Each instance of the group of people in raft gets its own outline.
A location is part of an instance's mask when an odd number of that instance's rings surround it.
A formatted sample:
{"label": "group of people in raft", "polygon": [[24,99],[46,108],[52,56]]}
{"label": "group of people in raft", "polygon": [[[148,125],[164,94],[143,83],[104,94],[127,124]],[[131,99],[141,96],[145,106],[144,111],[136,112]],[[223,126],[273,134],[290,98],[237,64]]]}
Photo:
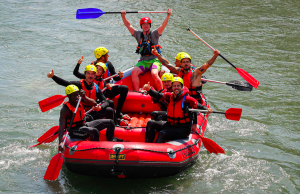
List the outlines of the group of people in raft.
{"label": "group of people in raft", "polygon": [[[148,92],[154,103],[159,103],[161,111],[156,111],[151,114],[152,120],[148,121],[146,128],[145,142],[153,142],[155,137],[155,131],[160,132],[155,143],[162,143],[166,140],[185,138],[197,127],[197,113],[188,112],[188,108],[204,109],[211,113],[212,109],[201,105],[202,100],[201,96],[202,88],[201,75],[214,63],[220,52],[215,49],[213,57],[200,67],[195,67],[192,63],[192,58],[185,52],[178,53],[176,57],[175,65],[170,64],[168,60],[161,56],[158,41],[164,30],[172,13],[172,9],[168,9],[167,16],[161,26],[151,32],[151,19],[148,17],[141,18],[140,23],[141,30],[136,30],[126,18],[126,11],[121,11],[121,16],[124,24],[137,41],[138,45],[136,52],[141,55],[140,59],[132,71],[132,80],[134,92],[140,90],[139,85],[139,75],[144,73],[150,71],[156,87],[158,91],[151,87],[149,83],[144,85],[142,89]],[[82,99],[71,126],[69,133],[70,137],[77,138],[88,139],[92,141],[100,141],[99,132],[106,128],[106,135],[107,141],[119,141],[119,139],[114,137],[114,133],[115,125],[126,125],[131,118],[127,115],[121,113],[122,108],[128,93],[128,87],[124,85],[115,85],[110,83],[110,79],[106,79],[116,74],[114,67],[109,60],[109,51],[103,47],[99,47],[94,50],[96,60],[85,67],[84,75],[78,71],[83,60],[83,56],[78,62],[73,72],[73,74],[81,80],[75,81],[67,81],[55,75],[53,70],[46,75],[54,80],[58,84],[66,87],[65,91],[69,100],[63,104],[60,114],[59,123],[59,150],[63,150],[62,146],[64,130],[68,128],[80,96]],[[113,101],[108,100],[120,94],[116,110]],[[121,80],[124,74],[121,70],[116,77],[111,78],[117,81]],[[166,66],[172,73],[161,73],[162,65]],[[92,109],[90,113],[85,112]],[[177,77],[172,75],[177,73]]]}

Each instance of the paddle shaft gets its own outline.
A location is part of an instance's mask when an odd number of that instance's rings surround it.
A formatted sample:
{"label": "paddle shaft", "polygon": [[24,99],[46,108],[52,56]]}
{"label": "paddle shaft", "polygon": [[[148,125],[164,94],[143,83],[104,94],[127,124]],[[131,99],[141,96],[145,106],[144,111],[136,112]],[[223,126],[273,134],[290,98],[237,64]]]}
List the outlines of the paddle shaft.
{"label": "paddle shaft", "polygon": [[[119,75],[120,74],[116,74],[114,75],[113,75],[104,79],[105,82],[107,80],[113,78]],[[126,70],[122,73],[125,73],[131,70],[131,68]]]}
{"label": "paddle shaft", "polygon": [[[189,109],[189,111],[193,112],[197,112],[208,113],[208,110],[194,109]],[[225,114],[225,112],[215,111],[212,112],[212,113]]]}
{"label": "paddle shaft", "polygon": [[[188,28],[186,29],[189,31],[196,37],[201,41],[212,50],[214,51],[215,49],[206,42],[191,30]],[[221,54],[220,52],[219,56],[221,57],[232,66],[235,68],[237,67],[234,65],[229,61],[222,55]]]}
{"label": "paddle shaft", "polygon": [[[126,11],[126,15],[128,13],[167,13],[167,11]],[[104,14],[121,14],[121,12],[104,12]]]}

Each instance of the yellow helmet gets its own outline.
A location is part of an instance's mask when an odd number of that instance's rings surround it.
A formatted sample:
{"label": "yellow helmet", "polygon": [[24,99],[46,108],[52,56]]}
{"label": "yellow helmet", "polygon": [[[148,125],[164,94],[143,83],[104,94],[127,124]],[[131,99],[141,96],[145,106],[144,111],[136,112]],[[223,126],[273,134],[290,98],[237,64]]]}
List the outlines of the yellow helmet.
{"label": "yellow helmet", "polygon": [[183,85],[184,85],[183,80],[181,77],[175,77],[172,79],[172,83],[175,82],[179,82]]}
{"label": "yellow helmet", "polygon": [[65,90],[66,95],[69,95],[80,90],[79,89],[76,85],[71,84],[73,85],[68,85]]}
{"label": "yellow helmet", "polygon": [[174,77],[173,74],[169,73],[164,73],[161,78],[162,81],[172,81],[173,77]]}
{"label": "yellow helmet", "polygon": [[182,55],[184,54],[188,54],[185,52],[179,52],[176,56],[175,58],[176,60],[180,60]]}
{"label": "yellow helmet", "polygon": [[99,47],[94,50],[94,54],[97,59],[101,58],[101,57],[109,52],[105,47]]}
{"label": "yellow helmet", "polygon": [[192,61],[192,59],[188,53],[185,53],[181,55],[180,60],[181,61],[183,60],[181,59],[188,58]]}
{"label": "yellow helmet", "polygon": [[97,70],[95,66],[93,65],[87,65],[85,69],[85,73],[87,71],[95,71],[93,72],[97,73]]}
{"label": "yellow helmet", "polygon": [[101,66],[102,67],[104,72],[108,69],[107,68],[105,64],[105,63],[100,62],[95,65],[97,66]]}

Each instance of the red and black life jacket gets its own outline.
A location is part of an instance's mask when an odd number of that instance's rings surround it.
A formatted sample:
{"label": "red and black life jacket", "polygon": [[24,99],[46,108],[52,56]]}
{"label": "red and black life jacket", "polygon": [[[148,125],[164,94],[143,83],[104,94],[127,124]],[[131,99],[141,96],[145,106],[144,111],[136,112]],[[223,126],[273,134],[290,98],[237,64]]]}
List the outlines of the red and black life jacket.
{"label": "red and black life jacket", "polygon": [[152,33],[151,35],[151,30],[148,36],[148,39],[145,40],[143,32],[141,32],[141,37],[139,45],[137,47],[136,52],[137,54],[141,54],[143,56],[147,56],[154,55],[151,52],[151,51],[154,47],[159,52],[157,53],[161,53],[161,50],[159,50],[163,48],[159,45],[156,45],[152,43],[151,39]]}
{"label": "red and black life jacket", "polygon": [[105,86],[105,83],[103,78],[99,78],[101,79],[95,79],[94,82],[95,83],[98,85],[101,90],[103,90]]}
{"label": "red and black life jacket", "polygon": [[192,86],[191,77],[191,76],[193,72],[192,67],[187,74],[184,74],[184,72],[183,68],[181,68],[179,74],[178,72],[178,76],[182,78],[184,82],[184,86],[186,86],[189,90],[189,92],[190,96],[191,96],[199,101],[200,100],[201,100],[200,104],[202,101],[201,95],[202,89],[202,82],[200,82],[200,86]]}
{"label": "red and black life jacket", "polygon": [[[72,124],[71,128],[78,127],[80,127],[84,125],[85,123],[85,111],[84,107],[82,103],[80,103],[79,108],[78,106],[77,112],[72,123]],[[71,112],[71,117],[67,120],[65,128],[68,128],[70,124],[71,120],[71,118],[72,118],[76,108],[77,107],[73,107],[69,102],[64,102],[64,106],[65,104],[69,109]]]}
{"label": "red and black life jacket", "polygon": [[[84,83],[85,81],[86,80],[82,79],[79,81],[81,82],[82,90],[86,91],[85,92],[85,95],[90,98],[95,100],[96,102],[97,98],[97,92],[98,88],[96,84],[97,83],[93,83],[92,82],[93,86],[92,90],[89,90],[86,88]],[[91,107],[92,109],[92,106],[88,106],[84,104],[86,103],[83,103],[85,110],[88,111]]]}
{"label": "red and black life jacket", "polygon": [[183,108],[184,110],[184,101],[187,95],[188,95],[188,91],[183,91],[183,93],[175,99],[174,98],[174,94],[172,93],[169,100],[170,100],[168,105],[167,112],[167,121],[173,126],[175,125],[187,123],[191,121],[190,116],[189,118],[189,113],[184,113]]}

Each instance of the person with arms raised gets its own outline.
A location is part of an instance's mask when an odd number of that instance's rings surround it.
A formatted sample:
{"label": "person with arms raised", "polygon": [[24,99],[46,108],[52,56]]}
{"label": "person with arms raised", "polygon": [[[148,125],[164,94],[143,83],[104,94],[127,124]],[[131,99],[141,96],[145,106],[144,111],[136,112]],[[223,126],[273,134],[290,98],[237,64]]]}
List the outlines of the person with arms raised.
{"label": "person with arms raised", "polygon": [[163,87],[162,83],[158,74],[162,67],[161,63],[159,61],[156,56],[151,53],[151,49],[154,48],[160,49],[161,48],[158,43],[159,42],[159,38],[162,34],[165,28],[172,13],[172,9],[168,9],[167,16],[163,22],[161,26],[160,26],[155,30],[151,31],[150,29],[152,23],[150,17],[145,17],[141,18],[140,22],[140,26],[142,29],[142,31],[136,30],[127,19],[125,15],[126,15],[126,11],[121,11],[121,16],[124,24],[130,32],[132,36],[134,36],[138,44],[136,52],[141,55],[140,59],[132,71],[132,77],[133,89],[138,92],[140,82],[138,76],[146,71],[150,71],[156,87],[160,91]]}

